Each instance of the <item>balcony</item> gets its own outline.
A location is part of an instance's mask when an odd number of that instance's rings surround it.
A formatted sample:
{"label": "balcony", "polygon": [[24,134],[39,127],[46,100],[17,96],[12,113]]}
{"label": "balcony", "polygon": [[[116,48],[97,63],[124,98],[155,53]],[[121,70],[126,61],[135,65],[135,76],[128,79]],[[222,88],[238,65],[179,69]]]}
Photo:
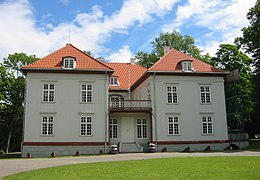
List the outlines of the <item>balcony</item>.
{"label": "balcony", "polygon": [[109,100],[109,111],[112,112],[151,112],[152,108],[151,107],[151,101],[149,100]]}

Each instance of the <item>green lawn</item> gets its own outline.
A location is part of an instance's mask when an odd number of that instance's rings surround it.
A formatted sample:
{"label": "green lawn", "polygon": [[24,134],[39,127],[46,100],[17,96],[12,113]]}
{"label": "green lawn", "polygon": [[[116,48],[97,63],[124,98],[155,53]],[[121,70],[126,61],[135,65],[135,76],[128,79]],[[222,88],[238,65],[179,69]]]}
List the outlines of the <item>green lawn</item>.
{"label": "green lawn", "polygon": [[132,161],[110,162],[99,163],[83,164],[61,166],[59,167],[42,169],[18,174],[6,177],[5,179],[27,179],[25,180],[34,179],[86,179],[115,179],[113,180],[122,179],[260,179],[260,157],[193,157],[189,158],[168,158],[160,159],[142,160]]}

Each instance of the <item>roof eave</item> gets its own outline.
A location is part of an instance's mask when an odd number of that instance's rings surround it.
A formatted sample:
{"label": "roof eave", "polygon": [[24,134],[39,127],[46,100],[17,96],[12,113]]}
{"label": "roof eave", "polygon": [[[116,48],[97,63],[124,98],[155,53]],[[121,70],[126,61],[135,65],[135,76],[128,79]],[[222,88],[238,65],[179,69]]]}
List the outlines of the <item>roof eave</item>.
{"label": "roof eave", "polygon": [[163,71],[151,70],[146,71],[150,74],[157,74],[155,73],[159,74],[157,73],[162,74],[174,74],[185,75],[183,74],[188,75],[221,75],[225,76],[229,74],[229,72],[228,71],[218,72],[195,72],[197,71],[193,72],[189,72],[175,71]]}

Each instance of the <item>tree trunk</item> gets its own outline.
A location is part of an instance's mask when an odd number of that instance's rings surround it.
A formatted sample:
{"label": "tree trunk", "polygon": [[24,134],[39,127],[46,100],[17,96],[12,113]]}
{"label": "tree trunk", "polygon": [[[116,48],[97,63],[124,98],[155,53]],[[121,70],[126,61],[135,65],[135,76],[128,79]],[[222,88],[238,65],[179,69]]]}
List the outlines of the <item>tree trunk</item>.
{"label": "tree trunk", "polygon": [[12,134],[12,130],[11,130],[8,135],[7,143],[6,152],[7,153],[9,153],[9,150],[11,138]]}

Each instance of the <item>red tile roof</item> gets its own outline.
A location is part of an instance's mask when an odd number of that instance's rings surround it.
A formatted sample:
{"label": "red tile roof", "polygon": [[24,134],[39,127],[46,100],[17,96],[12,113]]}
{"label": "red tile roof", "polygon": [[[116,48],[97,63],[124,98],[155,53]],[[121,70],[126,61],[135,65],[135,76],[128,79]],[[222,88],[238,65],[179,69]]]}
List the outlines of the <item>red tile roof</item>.
{"label": "red tile roof", "polygon": [[140,78],[147,70],[148,69],[135,64],[127,63],[105,63],[116,71],[114,73],[112,76],[114,76],[118,77],[119,82],[119,86],[110,86],[109,88],[113,90],[125,90],[129,88],[129,83],[130,85],[130,86]]}
{"label": "red tile roof", "polygon": [[148,71],[157,71],[178,72],[182,72],[181,63],[184,60],[188,60],[192,61],[192,67],[195,71],[196,72],[206,73],[219,72],[225,72],[212,66],[202,61],[192,57],[174,49],[172,49],[163,57],[158,61],[150,68],[149,67]]}
{"label": "red tile roof", "polygon": [[67,44],[67,45],[58,50],[43,58],[31,64],[22,67],[23,70],[30,69],[43,69],[54,70],[61,69],[63,65],[62,60],[63,57],[68,57],[68,56],[77,58],[76,59],[76,69],[74,70],[113,70],[108,66],[104,63],[100,61],[95,59],[77,48],[70,44]]}

